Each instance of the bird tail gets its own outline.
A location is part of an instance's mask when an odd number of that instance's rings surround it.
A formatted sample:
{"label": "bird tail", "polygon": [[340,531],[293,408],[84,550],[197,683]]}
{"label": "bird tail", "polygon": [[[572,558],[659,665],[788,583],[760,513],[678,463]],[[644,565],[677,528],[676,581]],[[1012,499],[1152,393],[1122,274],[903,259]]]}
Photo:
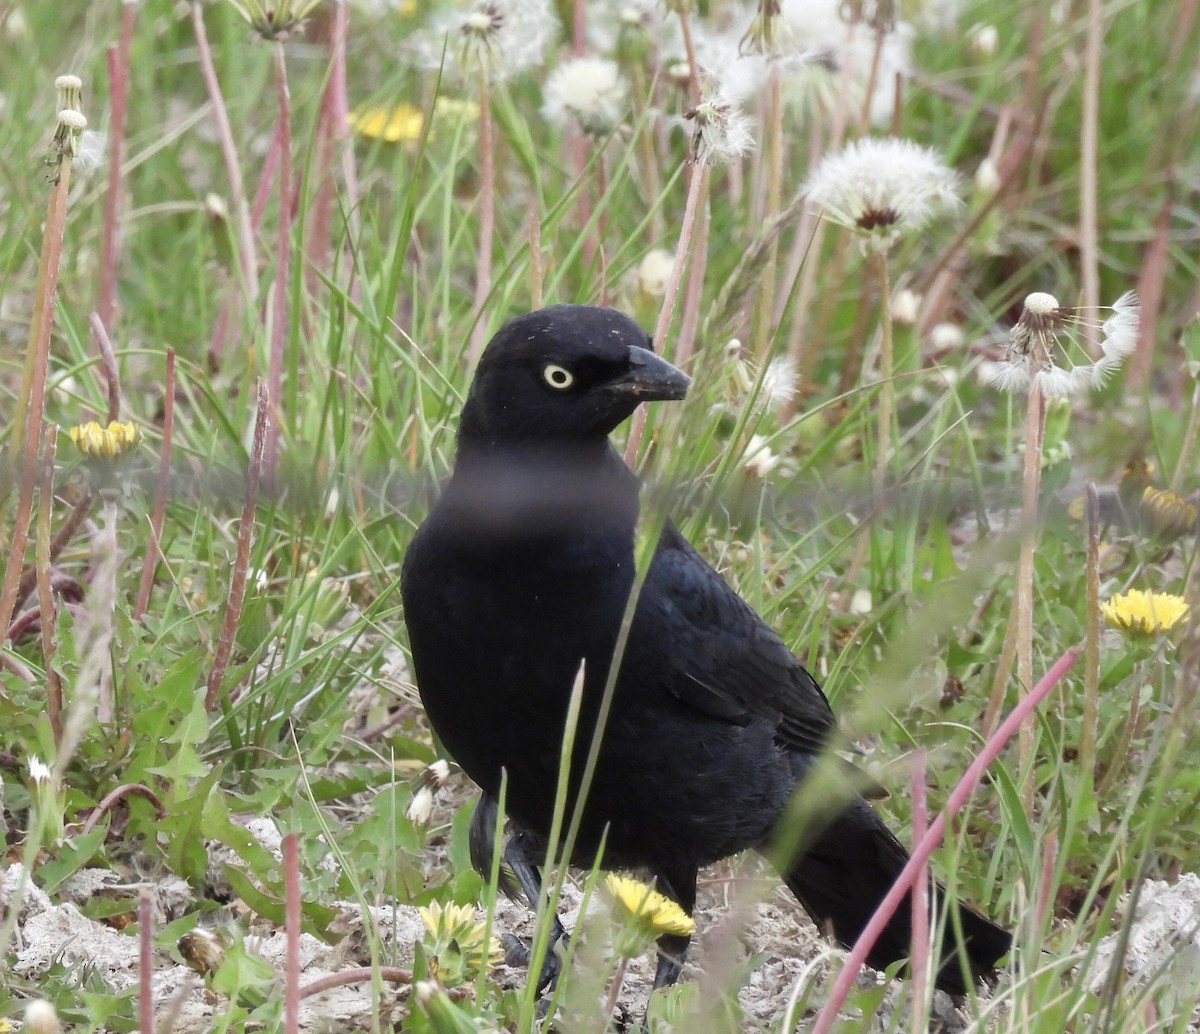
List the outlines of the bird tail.
{"label": "bird tail", "polygon": [[[910,857],[865,800],[857,798],[824,829],[784,875],[785,882],[816,924],[846,947],[854,943]],[[960,946],[952,917],[947,921],[945,938],[935,980],[936,986],[952,994],[966,994],[968,980],[963,965],[969,970],[970,983],[994,970],[997,961],[1009,951],[1012,941],[1010,934],[976,911],[952,901],[958,909],[963,938]],[[897,910],[867,956],[867,963],[879,970],[909,956],[911,945],[911,896]],[[931,903],[941,915],[948,905],[944,888],[932,881]]]}

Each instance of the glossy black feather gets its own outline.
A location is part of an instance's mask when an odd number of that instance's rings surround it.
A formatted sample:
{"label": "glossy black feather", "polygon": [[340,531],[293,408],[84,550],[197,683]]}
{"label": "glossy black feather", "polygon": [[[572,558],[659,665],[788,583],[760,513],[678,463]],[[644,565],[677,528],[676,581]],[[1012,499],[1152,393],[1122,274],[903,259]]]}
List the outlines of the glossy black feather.
{"label": "glossy black feather", "polygon": [[[498,333],[482,357],[460,421],[455,472],[406,554],[401,587],[417,682],[431,722],[451,755],[492,799],[499,795],[502,771],[507,774],[507,810],[523,834],[523,861],[549,831],[566,709],[581,661],[586,672],[573,775],[578,780],[633,582],[639,484],[606,439],[643,399],[681,397],[687,378],[647,353],[646,334],[620,313],[580,306],[556,306],[514,319]],[[603,840],[607,867],[649,867],[690,908],[698,867],[747,848],[765,848],[790,796],[835,729],[835,718],[818,685],[777,636],[667,522],[638,596],[574,859],[588,866]],[[784,878],[815,919],[845,943],[856,935],[905,862],[906,853],[866,803],[851,792]],[[1009,936],[977,913],[962,909],[972,973],[986,973],[1009,948]],[[908,913],[898,916],[871,961],[882,966],[908,953]],[[957,964],[949,961],[938,978],[941,986],[960,992],[965,985]],[[660,966],[661,983],[679,971],[674,962]]]}

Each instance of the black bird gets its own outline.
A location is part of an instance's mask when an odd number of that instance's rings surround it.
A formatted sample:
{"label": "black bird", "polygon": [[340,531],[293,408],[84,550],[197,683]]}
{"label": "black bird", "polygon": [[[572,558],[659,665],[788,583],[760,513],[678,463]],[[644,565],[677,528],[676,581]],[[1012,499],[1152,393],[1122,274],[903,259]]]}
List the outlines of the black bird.
{"label": "black bird", "polygon": [[[513,834],[506,855],[528,896],[536,901],[551,818],[568,702],[582,660],[586,673],[573,757],[571,807],[635,576],[634,540],[640,485],[607,438],[643,401],[681,399],[690,379],[652,352],[652,341],[631,319],[611,309],[560,304],[514,318],[496,334],[481,358],[460,418],[455,472],[407,550],[402,573],[403,604],[418,687],[430,720],[449,753],[484,792],[473,826],[476,859],[488,860],[503,771]],[[819,686],[780,639],[668,522],[664,526],[634,609],[572,861],[590,867],[603,841],[603,867],[650,869],[660,890],[693,911],[698,868],[748,848],[766,849],[788,802],[835,730],[835,718]],[[853,943],[907,860],[907,853],[863,798],[848,788],[782,876],[816,923],[843,944]],[[989,973],[1012,945],[1009,934],[976,912],[959,905],[963,944],[949,933],[936,984],[947,991],[964,994],[968,979]],[[879,969],[909,954],[911,909],[901,907],[867,960]],[[670,983],[678,976],[687,938],[663,938],[655,985]]]}

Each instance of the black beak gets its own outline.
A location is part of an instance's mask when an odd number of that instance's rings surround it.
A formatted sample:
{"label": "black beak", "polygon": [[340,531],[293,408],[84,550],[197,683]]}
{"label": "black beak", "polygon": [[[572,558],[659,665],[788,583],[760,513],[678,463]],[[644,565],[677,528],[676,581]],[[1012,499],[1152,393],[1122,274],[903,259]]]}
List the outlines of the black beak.
{"label": "black beak", "polygon": [[691,383],[691,378],[666,361],[647,349],[632,345],[629,350],[630,370],[605,386],[616,393],[634,396],[641,401],[668,400],[678,400],[684,398]]}

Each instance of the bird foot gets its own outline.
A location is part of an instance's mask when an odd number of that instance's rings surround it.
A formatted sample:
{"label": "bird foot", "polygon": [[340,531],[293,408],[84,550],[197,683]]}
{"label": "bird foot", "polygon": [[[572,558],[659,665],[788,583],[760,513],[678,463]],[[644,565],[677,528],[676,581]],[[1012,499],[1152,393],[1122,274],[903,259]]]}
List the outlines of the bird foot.
{"label": "bird foot", "polygon": [[[505,932],[501,936],[501,943],[505,953],[504,964],[517,968],[527,968],[530,964],[532,952],[530,947],[514,934]],[[554,946],[550,945],[545,956],[535,987],[536,992],[539,997],[553,988],[561,971],[562,961]]]}

